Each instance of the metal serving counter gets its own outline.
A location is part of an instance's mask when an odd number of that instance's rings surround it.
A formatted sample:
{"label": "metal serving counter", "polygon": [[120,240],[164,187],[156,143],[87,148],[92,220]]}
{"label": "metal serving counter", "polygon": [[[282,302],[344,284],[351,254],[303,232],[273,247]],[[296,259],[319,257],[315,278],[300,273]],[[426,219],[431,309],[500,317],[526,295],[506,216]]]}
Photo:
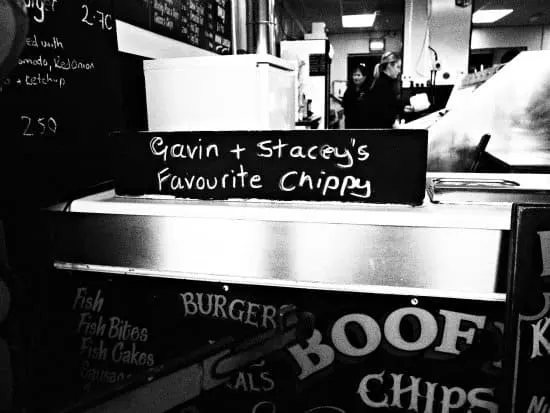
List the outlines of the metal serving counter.
{"label": "metal serving counter", "polygon": [[[185,402],[201,413],[223,411],[256,412],[260,409],[289,412],[334,411],[350,413],[377,406],[382,412],[419,410],[439,412],[475,410],[496,412],[500,396],[496,393],[500,380],[512,204],[501,193],[496,201],[486,196],[483,202],[460,198],[460,191],[434,204],[427,195],[420,206],[325,202],[211,201],[116,196],[111,190],[69,201],[46,211],[50,254],[48,277],[33,277],[32,281],[48,280],[36,288],[43,305],[29,313],[31,370],[34,382],[29,397],[39,412],[44,403],[82,407],[83,395],[106,390],[94,399],[135,406],[126,411],[163,413]],[[504,179],[516,182],[521,190],[550,190],[550,177],[524,174],[437,174],[426,176],[477,185]],[[236,370],[221,379],[210,361],[198,361],[197,354],[208,358],[244,355]],[[312,323],[294,331],[276,329],[282,310],[292,308]],[[177,383],[168,390],[164,382],[174,375],[196,386],[191,394]],[[146,400],[159,400],[169,394],[170,406],[143,403],[135,394],[146,394]],[[174,359],[181,369],[173,373]],[[125,394],[123,389],[140,387]]]}
{"label": "metal serving counter", "polygon": [[[499,280],[504,274],[511,213],[511,203],[477,204],[432,204],[428,198],[420,207],[337,203],[240,201],[204,201],[116,197],[112,190],[72,201],[58,217],[59,221],[55,228],[56,264],[58,268],[77,268],[81,265],[90,270],[126,273],[254,284],[337,290],[379,292],[504,300]],[[540,187],[540,177],[508,175],[525,183],[534,179]],[[436,176],[469,177],[468,173]],[[545,181],[550,188],[550,178]]]}

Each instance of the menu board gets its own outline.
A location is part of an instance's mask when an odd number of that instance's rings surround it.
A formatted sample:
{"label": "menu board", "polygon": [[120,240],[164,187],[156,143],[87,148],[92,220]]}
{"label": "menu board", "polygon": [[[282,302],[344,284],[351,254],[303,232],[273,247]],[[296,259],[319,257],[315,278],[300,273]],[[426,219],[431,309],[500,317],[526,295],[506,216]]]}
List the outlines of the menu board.
{"label": "menu board", "polygon": [[192,132],[131,132],[114,134],[117,144],[112,163],[115,169],[115,191],[120,196],[165,195],[190,199],[263,199],[287,201],[301,200],[310,201],[339,201],[373,203],[422,204],[425,195],[427,131],[401,129],[397,130],[327,130]]}
{"label": "menu board", "polygon": [[39,0],[27,2],[30,26],[24,49],[14,70],[0,82],[0,110],[2,121],[2,153],[0,157],[0,169],[1,195],[2,199],[44,202],[52,202],[63,198],[76,188],[93,184],[110,176],[104,157],[107,150],[105,142],[110,131],[119,128],[121,120],[121,82],[118,70],[116,35],[111,0]]}
{"label": "menu board", "polygon": [[200,48],[220,54],[229,54],[231,50],[231,0],[129,0],[129,1],[115,1],[115,18],[120,20],[168,37],[181,41]]}
{"label": "menu board", "polygon": [[[301,289],[200,281],[72,270],[51,273],[52,295],[48,324],[48,335],[39,342],[38,357],[42,363],[33,379],[36,390],[28,402],[64,406],[68,397],[94,399],[94,389],[118,388],[127,380],[133,380],[154,365],[151,377],[144,385],[148,397],[138,406],[131,406],[136,395],[115,394],[124,409],[97,409],[102,411],[163,413],[169,401],[171,412],[327,412],[361,413],[366,411],[393,412],[495,412],[499,409],[494,390],[500,381],[503,303],[431,297]],[[290,307],[312,316],[308,335],[274,348],[259,360],[251,357],[236,370],[223,368],[216,362],[235,352],[230,343],[256,338],[256,345],[240,347],[240,352],[265,351],[262,335],[276,330],[283,307]],[[195,367],[180,370],[180,380],[163,380],[172,360],[187,356]],[[286,338],[275,336],[277,342],[284,343]],[[218,354],[208,351],[214,344]],[[95,397],[102,405],[106,400]]]}
{"label": "menu board", "polygon": [[550,237],[550,205],[513,205],[513,235],[511,269],[508,286],[508,295],[505,369],[507,378],[505,391],[506,411],[513,413],[542,413],[550,411]]}
{"label": "menu board", "polygon": [[309,54],[309,76],[326,76],[327,66],[326,58],[327,58],[326,54]]}

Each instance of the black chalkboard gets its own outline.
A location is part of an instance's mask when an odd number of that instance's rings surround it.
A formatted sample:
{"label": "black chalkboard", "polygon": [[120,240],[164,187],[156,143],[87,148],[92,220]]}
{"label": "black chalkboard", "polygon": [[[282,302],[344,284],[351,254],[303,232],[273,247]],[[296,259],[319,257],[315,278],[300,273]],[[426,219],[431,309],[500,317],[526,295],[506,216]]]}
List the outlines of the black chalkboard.
{"label": "black chalkboard", "polygon": [[505,410],[512,413],[537,412],[546,412],[550,410],[550,239],[550,205],[520,205],[513,207],[512,240],[512,250],[507,299],[506,339],[506,353],[504,366],[507,380],[504,394]]}
{"label": "black chalkboard", "polygon": [[187,43],[200,48],[221,54],[228,54],[231,50],[231,0],[132,0],[128,1],[115,1],[115,18],[159,34]]}
{"label": "black chalkboard", "polygon": [[309,76],[325,76],[327,69],[326,54],[309,54]]}
{"label": "black chalkboard", "polygon": [[120,128],[122,101],[118,68],[116,35],[111,0],[41,0],[29,2],[30,27],[24,50],[16,67],[0,84],[0,103],[2,144],[0,190],[2,199],[14,199],[48,203],[67,196],[73,189],[92,184],[110,177],[104,157],[108,132]]}
{"label": "black chalkboard", "polygon": [[151,24],[151,0],[126,0],[124,1],[116,1],[114,7],[114,14],[116,19],[121,20],[136,26],[144,28],[149,28]]}
{"label": "black chalkboard", "polygon": [[206,199],[227,199],[231,198],[284,200],[339,201],[378,203],[422,204],[425,193],[427,142],[427,132],[416,130],[321,130],[317,131],[298,130],[292,131],[175,132],[159,133],[150,132],[116,133],[117,147],[113,164],[115,171],[115,188],[118,195],[162,194],[183,198]]}
{"label": "black chalkboard", "polygon": [[[499,377],[493,364],[500,360],[498,324],[503,322],[503,303],[449,298],[318,290],[235,284],[228,282],[209,282],[158,277],[60,270],[49,274],[51,310],[44,318],[49,334],[39,338],[35,365],[31,365],[36,392],[24,402],[41,408],[54,405],[76,407],[80,403],[61,403],[71,397],[84,398],[83,389],[98,390],[118,390],[131,373],[131,381],[153,365],[149,378],[149,397],[131,412],[162,412],[160,400],[188,402],[168,412],[288,412],[359,413],[368,411],[391,412],[496,412],[498,408],[494,393]],[[287,304],[313,315],[315,332],[312,337],[270,354],[261,361],[239,369],[224,381],[212,380],[215,363],[200,363],[213,346],[229,352],[228,338],[240,341],[274,329],[280,309]],[[181,372],[187,380],[151,380],[169,372],[175,359],[193,356],[204,368]],[[83,411],[71,408],[70,413]]]}

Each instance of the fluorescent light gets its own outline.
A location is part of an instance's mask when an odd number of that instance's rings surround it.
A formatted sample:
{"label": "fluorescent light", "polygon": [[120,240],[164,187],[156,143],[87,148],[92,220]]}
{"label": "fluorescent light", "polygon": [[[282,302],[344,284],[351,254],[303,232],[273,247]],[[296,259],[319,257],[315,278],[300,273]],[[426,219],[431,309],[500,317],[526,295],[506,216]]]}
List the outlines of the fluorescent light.
{"label": "fluorescent light", "polygon": [[376,18],[376,14],[371,14],[347,15],[342,15],[342,25],[344,28],[361,27],[372,27]]}
{"label": "fluorescent light", "polygon": [[369,49],[371,52],[374,51],[383,51],[385,48],[385,43],[384,39],[370,39],[369,42]]}
{"label": "fluorescent light", "polygon": [[492,23],[500,19],[513,12],[513,9],[487,9],[483,10],[479,10],[473,14],[472,23]]}

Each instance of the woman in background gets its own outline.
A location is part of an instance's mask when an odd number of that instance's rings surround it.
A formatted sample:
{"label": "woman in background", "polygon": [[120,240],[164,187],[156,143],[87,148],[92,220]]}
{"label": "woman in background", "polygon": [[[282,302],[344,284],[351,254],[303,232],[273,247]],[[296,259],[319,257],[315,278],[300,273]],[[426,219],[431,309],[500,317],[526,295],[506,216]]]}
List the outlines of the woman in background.
{"label": "woman in background", "polygon": [[366,128],[392,128],[398,116],[404,112],[408,113],[413,111],[412,107],[403,105],[399,97],[399,79],[402,67],[402,61],[399,55],[393,52],[388,52],[381,56],[380,62],[375,66],[374,73],[374,79],[370,87],[368,94],[368,102],[367,109],[365,114],[366,118],[364,123]]}
{"label": "woman in background", "polygon": [[345,118],[345,129],[357,129],[366,128],[367,103],[368,85],[366,80],[367,78],[367,67],[363,64],[361,64],[355,68],[352,74],[352,83],[347,88],[343,97],[343,103]]}

